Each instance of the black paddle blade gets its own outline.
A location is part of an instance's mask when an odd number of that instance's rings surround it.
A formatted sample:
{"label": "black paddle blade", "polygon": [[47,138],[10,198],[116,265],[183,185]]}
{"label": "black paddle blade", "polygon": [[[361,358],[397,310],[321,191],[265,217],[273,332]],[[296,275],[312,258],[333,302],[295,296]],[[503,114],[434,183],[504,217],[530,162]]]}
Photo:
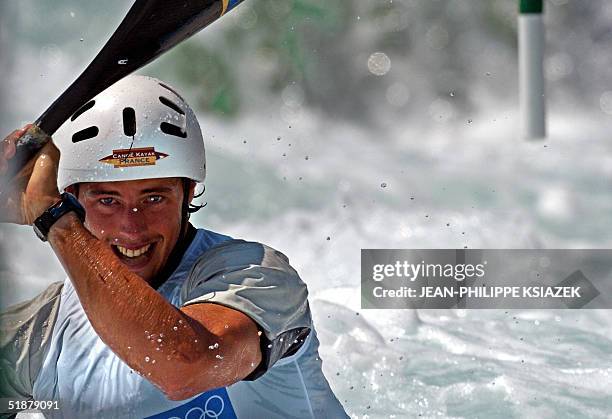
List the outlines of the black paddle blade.
{"label": "black paddle blade", "polygon": [[[87,68],[77,79],[34,123],[51,136],[81,105],[117,81],[148,63],[183,40],[193,35],[219,18],[224,11],[224,2],[220,0],[137,0],[113,35]],[[233,6],[241,1],[231,1]]]}
{"label": "black paddle blade", "polygon": [[106,44],[86,69],[38,119],[34,124],[43,131],[28,131],[17,143],[17,153],[9,162],[7,177],[11,177],[45,145],[49,138],[80,106],[117,81],[137,70],[180,42],[196,33],[216,20],[244,0],[136,0],[124,19]]}

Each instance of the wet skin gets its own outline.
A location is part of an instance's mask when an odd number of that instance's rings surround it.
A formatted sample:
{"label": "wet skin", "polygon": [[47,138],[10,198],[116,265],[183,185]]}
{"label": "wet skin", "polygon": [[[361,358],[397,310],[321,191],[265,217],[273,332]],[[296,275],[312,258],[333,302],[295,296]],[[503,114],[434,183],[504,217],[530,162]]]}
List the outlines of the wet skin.
{"label": "wet skin", "polygon": [[150,283],[163,268],[180,235],[181,221],[181,209],[183,197],[183,187],[180,178],[161,178],[129,181],[84,183],[80,184],[77,192],[79,200],[86,210],[85,227],[98,239],[111,250],[128,269]]}

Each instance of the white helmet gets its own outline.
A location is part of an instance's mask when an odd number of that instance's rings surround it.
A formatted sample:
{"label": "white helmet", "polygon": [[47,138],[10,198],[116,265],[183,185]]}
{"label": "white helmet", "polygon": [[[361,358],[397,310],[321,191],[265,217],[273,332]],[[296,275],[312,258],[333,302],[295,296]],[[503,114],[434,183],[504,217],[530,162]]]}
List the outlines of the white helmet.
{"label": "white helmet", "polygon": [[131,75],[119,81],[82,106],[58,131],[54,137],[54,141],[61,153],[58,171],[58,188],[61,192],[67,187],[77,183],[133,180],[153,178],[182,177],[203,183],[206,173],[204,144],[200,127],[193,111],[173,88],[154,78],[145,76]]}

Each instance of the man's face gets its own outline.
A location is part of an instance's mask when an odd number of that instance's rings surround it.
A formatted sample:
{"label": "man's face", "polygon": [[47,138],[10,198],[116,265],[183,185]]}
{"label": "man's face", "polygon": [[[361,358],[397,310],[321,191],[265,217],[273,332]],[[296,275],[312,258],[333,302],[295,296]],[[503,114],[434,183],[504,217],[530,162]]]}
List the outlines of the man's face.
{"label": "man's face", "polygon": [[78,198],[86,211],[85,227],[102,242],[109,246],[122,263],[149,283],[161,271],[180,235],[183,188],[180,178],[165,178],[128,181],[83,183],[78,187]]}

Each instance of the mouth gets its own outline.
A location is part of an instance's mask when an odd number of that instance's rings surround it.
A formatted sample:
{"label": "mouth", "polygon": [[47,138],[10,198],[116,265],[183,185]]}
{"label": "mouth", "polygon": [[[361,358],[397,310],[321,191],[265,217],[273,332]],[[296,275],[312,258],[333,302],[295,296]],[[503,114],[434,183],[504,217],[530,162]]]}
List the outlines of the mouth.
{"label": "mouth", "polygon": [[146,244],[137,246],[113,244],[111,246],[115,254],[120,260],[124,264],[132,270],[138,270],[144,268],[149,263],[152,258],[153,253],[156,247],[156,243],[148,243]]}
{"label": "mouth", "polygon": [[115,246],[117,250],[121,255],[131,259],[136,258],[146,253],[151,248],[152,244],[148,244],[139,248],[132,249],[124,247],[119,245]]}

